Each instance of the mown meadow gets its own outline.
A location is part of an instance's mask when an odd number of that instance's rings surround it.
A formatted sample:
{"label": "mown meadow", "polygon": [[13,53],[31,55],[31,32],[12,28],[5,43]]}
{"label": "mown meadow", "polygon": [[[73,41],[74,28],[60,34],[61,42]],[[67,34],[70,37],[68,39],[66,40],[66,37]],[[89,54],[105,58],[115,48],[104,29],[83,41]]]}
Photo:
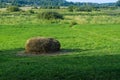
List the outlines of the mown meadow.
{"label": "mown meadow", "polygon": [[[120,14],[119,10],[117,11],[112,11],[104,12],[106,11],[96,12],[69,12],[62,10],[57,10],[62,14],[63,14],[65,19],[63,20],[42,20],[37,18],[36,16],[38,12],[42,11],[44,10],[35,10],[35,14],[31,14],[28,12],[17,12],[9,13],[0,11],[0,80],[120,80],[120,46]],[[52,37],[60,41],[61,45],[61,51],[57,53],[59,54],[47,55],[29,55],[21,54],[21,51],[24,51],[26,40],[32,37],[37,37],[35,36],[48,37]]]}

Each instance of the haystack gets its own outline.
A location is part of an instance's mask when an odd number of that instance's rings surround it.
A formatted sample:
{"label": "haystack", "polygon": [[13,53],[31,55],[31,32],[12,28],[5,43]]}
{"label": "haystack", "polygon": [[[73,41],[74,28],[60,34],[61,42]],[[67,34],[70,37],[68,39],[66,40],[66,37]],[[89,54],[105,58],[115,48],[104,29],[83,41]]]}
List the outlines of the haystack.
{"label": "haystack", "polygon": [[48,53],[56,52],[60,50],[60,42],[59,41],[52,38],[51,38],[37,37],[36,38],[32,38],[28,40],[27,41],[25,47],[25,52],[28,53],[33,53],[37,54]]}

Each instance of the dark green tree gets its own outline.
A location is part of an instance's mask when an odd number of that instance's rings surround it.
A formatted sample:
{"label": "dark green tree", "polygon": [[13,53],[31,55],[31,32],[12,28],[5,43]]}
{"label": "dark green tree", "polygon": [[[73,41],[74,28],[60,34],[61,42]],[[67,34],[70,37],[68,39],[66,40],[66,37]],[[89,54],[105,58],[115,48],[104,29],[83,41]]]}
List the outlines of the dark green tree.
{"label": "dark green tree", "polygon": [[116,6],[120,7],[120,0],[118,0],[116,4]]}

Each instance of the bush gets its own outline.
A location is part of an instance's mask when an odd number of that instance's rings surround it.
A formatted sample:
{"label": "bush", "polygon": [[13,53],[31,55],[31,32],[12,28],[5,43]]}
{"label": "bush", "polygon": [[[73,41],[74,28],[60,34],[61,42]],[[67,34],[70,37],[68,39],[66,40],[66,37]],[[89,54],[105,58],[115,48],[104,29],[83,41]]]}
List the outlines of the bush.
{"label": "bush", "polygon": [[90,12],[94,9],[90,6],[80,6],[82,7],[74,6],[69,6],[68,9],[69,12],[76,12],[83,11]]}
{"label": "bush", "polygon": [[73,27],[74,25],[78,25],[76,24],[78,23],[73,21],[71,22],[69,27]]}
{"label": "bush", "polygon": [[28,40],[25,47],[26,53],[32,53],[39,54],[44,53],[55,52],[60,50],[60,45],[59,41],[56,40],[52,38],[48,38],[38,37],[36,38],[32,38]]}
{"label": "bush", "polygon": [[37,15],[39,16],[36,16],[40,19],[48,19],[46,20],[55,19],[65,19],[62,17],[64,16],[56,12],[43,12]]}
{"label": "bush", "polygon": [[68,9],[69,12],[74,12],[74,9],[77,7],[75,6],[69,6]]}
{"label": "bush", "polygon": [[15,12],[20,11],[19,7],[15,6],[10,6],[6,9],[11,12]]}
{"label": "bush", "polygon": [[29,10],[27,11],[31,14],[32,14],[36,13],[32,10]]}

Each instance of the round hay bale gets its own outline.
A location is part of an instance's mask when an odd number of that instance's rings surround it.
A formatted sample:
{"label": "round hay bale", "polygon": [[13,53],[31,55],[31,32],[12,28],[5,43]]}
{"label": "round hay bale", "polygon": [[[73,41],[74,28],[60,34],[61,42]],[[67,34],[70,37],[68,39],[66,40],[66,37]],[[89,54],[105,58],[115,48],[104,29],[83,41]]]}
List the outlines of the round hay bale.
{"label": "round hay bale", "polygon": [[25,52],[28,53],[33,53],[37,54],[46,53],[56,52],[60,50],[60,42],[59,41],[52,38],[51,38],[37,37],[36,38],[32,38],[28,40],[27,41],[26,45],[25,46]]}

